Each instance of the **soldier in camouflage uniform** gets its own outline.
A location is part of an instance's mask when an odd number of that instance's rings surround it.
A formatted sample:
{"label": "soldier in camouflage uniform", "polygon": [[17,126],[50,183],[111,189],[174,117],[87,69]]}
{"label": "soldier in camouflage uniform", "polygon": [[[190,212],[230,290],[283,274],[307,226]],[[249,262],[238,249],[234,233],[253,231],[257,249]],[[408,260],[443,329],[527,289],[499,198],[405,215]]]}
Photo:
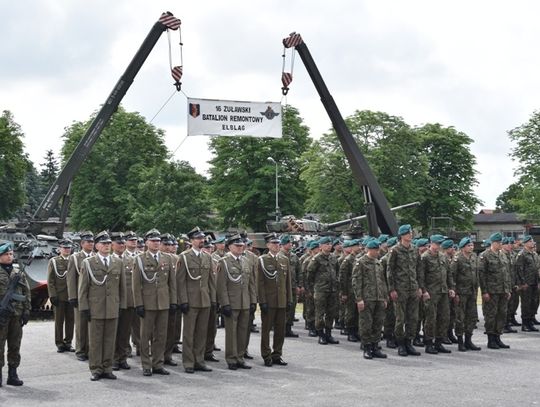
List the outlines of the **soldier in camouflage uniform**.
{"label": "soldier in camouflage uniform", "polygon": [[[457,338],[454,334],[455,322],[456,315],[455,314],[455,308],[453,298],[449,303],[449,321],[447,334],[443,340],[443,343],[449,345],[458,343]],[[447,263],[447,267],[450,268],[450,264],[451,264],[455,255],[457,247],[451,239],[447,239],[441,243],[441,251]]]}
{"label": "soldier in camouflage uniform", "polygon": [[356,302],[359,318],[359,327],[364,353],[364,358],[368,359],[377,358],[385,358],[388,356],[379,350],[378,344],[384,319],[384,314],[388,299],[387,290],[384,273],[380,261],[378,260],[379,252],[379,243],[377,239],[372,239],[366,243],[367,254],[358,259],[354,266],[352,274],[352,289]]}
{"label": "soldier in camouflage uniform", "polygon": [[[424,301],[419,301],[419,306],[417,327],[416,332],[415,338],[413,340],[413,345],[417,347],[425,347],[424,338],[420,333],[424,328],[425,324],[425,317],[426,317]],[[414,240],[414,245],[417,251],[417,271],[420,267],[421,257],[429,248],[429,239],[425,238],[419,238]]]}
{"label": "soldier in camouflage uniform", "polygon": [[304,290],[304,301],[303,314],[310,337],[317,337],[318,335],[315,328],[315,309],[313,293],[308,290],[308,282],[307,269],[309,264],[312,259],[320,250],[319,244],[317,240],[313,240],[308,243],[308,251],[304,254],[300,260],[301,264],[301,276],[299,279]]}
{"label": "soldier in camouflage uniform", "polygon": [[0,246],[0,300],[3,299],[11,281],[19,275],[20,279],[15,289],[16,298],[11,302],[14,309],[13,314],[2,310],[0,313],[3,320],[5,317],[5,325],[0,326],[0,388],[2,385],[2,369],[5,363],[4,353],[7,341],[8,385],[19,386],[23,385],[23,381],[19,379],[17,372],[21,359],[20,350],[23,332],[22,327],[27,324],[30,315],[31,303],[30,290],[25,273],[21,271],[13,266],[14,255],[11,243],[5,243]]}
{"label": "soldier in camouflage uniform", "polygon": [[291,273],[292,297],[292,305],[287,313],[287,317],[285,337],[298,338],[299,335],[292,331],[292,327],[294,323],[295,313],[298,296],[300,292],[299,284],[300,268],[300,260],[292,251],[292,241],[290,235],[283,235],[280,239],[280,244],[281,248],[279,254],[286,257],[289,260]]}
{"label": "soldier in camouflage uniform", "polygon": [[[395,340],[394,334],[395,324],[395,316],[394,305],[392,301],[388,301],[387,306],[385,310],[385,315],[383,327],[383,337],[386,341],[386,347],[394,350],[397,346]],[[387,240],[386,244],[389,251],[380,258],[380,259],[384,274],[385,282],[388,287],[387,275],[388,261],[390,254],[390,252],[397,242],[397,237],[392,237]]]}
{"label": "soldier in camouflage uniform", "polygon": [[507,269],[508,274],[510,279],[510,284],[512,296],[508,302],[507,309],[507,315],[505,324],[503,329],[503,333],[517,333],[517,331],[512,328],[510,315],[514,315],[515,311],[513,308],[516,301],[514,297],[514,291],[517,292],[516,287],[517,287],[516,272],[515,261],[517,256],[514,255],[512,247],[512,242],[511,237],[503,237],[502,244],[501,254],[505,257]]}
{"label": "soldier in camouflage uniform", "polygon": [[538,296],[539,272],[540,259],[535,250],[535,243],[530,235],[523,236],[523,248],[516,258],[516,272],[517,282],[521,298],[522,328],[522,332],[539,331],[534,325],[535,307],[535,300]]}
{"label": "soldier in camouflage uniform", "polygon": [[359,240],[354,239],[352,240],[345,240],[343,244],[343,248],[348,254],[341,263],[339,269],[340,302],[345,305],[345,312],[344,319],[345,329],[348,336],[347,340],[351,342],[358,342],[359,338],[358,333],[358,314],[355,296],[352,287],[352,274],[354,266],[356,262],[356,257],[360,249]]}
{"label": "soldier in camouflage uniform", "polygon": [[[456,332],[458,343],[458,351],[464,351],[468,350],[479,351],[481,348],[472,343],[472,337],[478,318],[477,307],[476,303],[478,288],[478,283],[477,256],[473,253],[474,245],[469,237],[463,237],[459,243],[458,247],[460,251],[453,259],[451,265],[451,272],[455,282],[455,288],[456,294],[454,301],[456,312]],[[462,338],[465,333],[465,340]]]}
{"label": "soldier in camouflage uniform", "polygon": [[509,346],[503,343],[500,338],[506,319],[507,303],[511,295],[510,278],[507,272],[506,260],[500,252],[502,237],[501,233],[493,233],[489,239],[490,243],[490,248],[486,249],[479,257],[479,281],[482,294],[482,306],[485,322],[485,329],[488,336],[488,348],[492,349],[509,348]]}
{"label": "soldier in camouflage uniform", "polygon": [[[418,284],[422,291],[422,297],[425,306],[426,318],[424,329],[425,352],[429,354],[446,353],[451,353],[451,351],[445,348],[442,342],[447,334],[449,319],[449,302],[448,297],[454,298],[455,294],[453,281],[449,266],[444,254],[441,253],[441,245],[445,240],[442,235],[432,235],[430,238],[430,249],[421,255],[420,266],[418,270]],[[432,342],[435,338],[435,344]]]}
{"label": "soldier in camouflage uniform", "polygon": [[411,355],[418,356],[421,354],[412,346],[411,342],[415,335],[418,319],[418,304],[422,291],[418,286],[416,270],[417,260],[417,253],[415,248],[411,245],[412,237],[412,227],[407,224],[399,226],[398,234],[400,242],[396,245],[390,253],[387,276],[388,278],[388,286],[390,297],[394,303],[396,316],[395,335],[398,346],[398,353],[401,357]]}
{"label": "soldier in camouflage uniform", "polygon": [[315,306],[315,325],[319,338],[319,344],[323,345],[330,344],[337,344],[340,342],[333,338],[331,334],[333,322],[336,317],[338,311],[337,296],[338,287],[337,276],[337,260],[331,256],[332,240],[330,237],[324,237],[319,240],[320,247],[320,251],[310,262],[307,268],[308,291],[313,294]]}
{"label": "soldier in camouflage uniform", "polygon": [[517,281],[516,269],[515,265],[517,257],[521,248],[517,252],[515,249],[515,237],[508,237],[508,242],[510,246],[510,251],[512,258],[512,262],[514,267],[511,269],[511,273],[510,280],[512,288],[511,297],[508,303],[507,310],[507,322],[504,331],[513,326],[519,326],[518,322],[516,321],[515,317],[519,304],[519,298],[520,298]]}

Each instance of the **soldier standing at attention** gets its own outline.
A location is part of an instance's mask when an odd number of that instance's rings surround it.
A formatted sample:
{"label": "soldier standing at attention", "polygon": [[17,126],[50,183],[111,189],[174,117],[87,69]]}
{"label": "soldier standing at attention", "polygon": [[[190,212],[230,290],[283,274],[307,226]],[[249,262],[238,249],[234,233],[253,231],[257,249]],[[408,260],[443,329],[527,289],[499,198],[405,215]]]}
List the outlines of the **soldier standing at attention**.
{"label": "soldier standing at attention", "polygon": [[216,298],[215,281],[212,275],[212,257],[207,253],[202,252],[205,236],[204,232],[199,227],[195,227],[188,234],[192,247],[180,254],[177,266],[178,300],[184,321],[183,334],[183,346],[182,361],[186,373],[192,373],[196,370],[206,372],[213,371],[205,365],[204,357],[207,337],[208,322],[210,313],[210,307],[216,305]]}
{"label": "soldier standing at attention", "polygon": [[517,281],[521,298],[522,326],[522,331],[526,332],[539,331],[534,325],[535,310],[535,300],[538,295],[539,273],[540,261],[538,255],[535,250],[535,243],[531,235],[527,235],[522,238],[523,248],[518,255],[516,259],[516,269]]}
{"label": "soldier standing at attention", "polygon": [[[288,364],[282,358],[282,349],[285,335],[286,315],[287,308],[292,305],[292,294],[290,266],[288,259],[283,256],[279,256],[279,245],[280,241],[278,237],[274,232],[265,236],[266,244],[269,252],[259,257],[258,262],[257,293],[261,311],[262,324],[261,341],[261,355],[264,361],[265,366],[270,367],[275,364],[284,366]],[[273,327],[274,332],[273,341],[273,350],[270,346],[270,331]]]}
{"label": "soldier standing at attention", "polygon": [[[468,350],[479,351],[481,348],[472,343],[472,337],[478,317],[476,300],[478,291],[477,258],[473,251],[474,245],[469,237],[463,237],[458,245],[459,252],[453,260],[451,264],[451,270],[455,283],[455,288],[456,294],[454,301],[456,312],[456,332],[458,343],[458,351],[464,351]],[[465,334],[465,342],[463,339],[463,334]]]}
{"label": "soldier standing at attention", "polygon": [[324,237],[319,240],[320,251],[310,262],[307,269],[309,293],[313,293],[315,308],[315,323],[319,338],[319,344],[323,345],[330,344],[339,344],[339,341],[333,338],[331,334],[333,322],[338,311],[337,296],[338,283],[337,278],[338,269],[336,260],[331,256],[332,240],[330,237]]}
{"label": "soldier standing at attention", "polygon": [[514,296],[514,292],[516,285],[516,272],[515,261],[516,259],[512,249],[512,242],[510,237],[503,237],[502,244],[501,254],[503,255],[504,262],[506,267],[509,279],[511,290],[511,296],[508,302],[507,307],[507,317],[503,329],[503,333],[517,333],[517,330],[513,329],[510,321],[509,314],[514,315],[516,310],[512,310],[514,305],[515,300]]}
{"label": "soldier standing at attention", "polygon": [[343,243],[343,251],[348,254],[341,263],[339,270],[340,301],[345,305],[344,323],[344,327],[348,336],[348,341],[353,342],[358,342],[359,338],[358,333],[358,316],[357,305],[352,286],[352,276],[353,268],[356,262],[356,257],[360,249],[359,241],[355,239],[351,240],[345,240]]}
{"label": "soldier standing at attention", "polygon": [[[248,261],[251,272],[254,277],[256,286],[257,288],[257,266],[259,258],[257,249],[253,249],[253,241],[250,238],[244,239],[246,244],[245,249],[243,255]],[[244,356],[245,359],[253,359],[253,356],[250,355],[248,351],[250,340],[251,333],[259,333],[259,331],[254,323],[255,313],[256,308],[250,311],[249,324],[249,329],[247,333],[247,337],[246,348]]]}
{"label": "soldier standing at attention", "polygon": [[[207,337],[204,356],[204,360],[207,361],[218,362],[218,360],[213,353],[215,346],[215,339],[217,332],[217,303],[210,307],[209,317],[207,331]],[[212,277],[217,288],[217,279],[218,261],[213,256],[214,247],[212,239],[210,235],[206,235],[202,250],[202,251],[210,255],[212,259]]]}
{"label": "soldier standing at attention", "polygon": [[[383,337],[386,341],[386,347],[394,350],[397,346],[395,340],[394,334],[395,324],[395,318],[394,305],[392,301],[388,301],[387,306],[385,310],[385,314],[383,326]],[[380,258],[382,268],[384,273],[385,283],[388,288],[387,274],[388,262],[390,252],[397,242],[397,237],[390,237],[386,243],[388,252]]]}
{"label": "soldier standing at attention", "polygon": [[168,254],[159,251],[160,243],[160,232],[156,229],[152,229],[145,234],[145,239],[147,250],[136,257],[132,277],[135,312],[142,320],[141,325],[140,353],[144,376],[149,376],[153,374],[168,375],[168,371],[163,367],[169,310],[177,308],[176,281],[174,277],[174,269],[173,258]]}
{"label": "soldier standing at attention", "polygon": [[307,268],[311,260],[318,252],[320,250],[318,241],[314,240],[308,242],[306,253],[300,258],[301,268],[301,275],[299,279],[300,283],[304,290],[303,316],[306,324],[306,329],[309,329],[309,337],[317,337],[318,335],[315,328],[315,315],[313,295],[307,288],[308,281],[307,276]]}
{"label": "soldier standing at attention", "polygon": [[[173,360],[172,356],[175,345],[175,338],[177,318],[177,313],[182,313],[173,307],[169,311],[167,326],[167,336],[164,355],[164,365],[177,366],[177,362]],[[160,251],[169,255],[172,257],[173,269],[173,277],[176,281],[176,266],[178,259],[175,253],[176,247],[175,249],[174,237],[168,233],[160,235]]]}
{"label": "soldier standing at attention", "polygon": [[6,384],[14,386],[23,386],[23,381],[19,379],[17,372],[21,360],[20,349],[22,339],[23,331],[22,327],[27,324],[30,315],[31,303],[30,290],[25,274],[13,266],[14,255],[11,243],[5,243],[0,246],[0,300],[4,297],[11,281],[16,278],[20,279],[15,289],[16,297],[12,303],[14,311],[10,316],[1,315],[6,318],[6,324],[0,327],[0,388],[2,385],[2,369],[5,363],[4,355],[7,341],[7,350],[8,378]]}
{"label": "soldier standing at attention", "polygon": [[75,349],[71,345],[73,337],[74,325],[74,310],[73,305],[69,303],[67,279],[69,258],[72,247],[72,242],[67,239],[59,241],[59,255],[50,259],[48,264],[47,279],[50,301],[53,306],[55,325],[55,343],[57,347],[57,352],[62,353],[65,351],[75,352]]}
{"label": "soldier standing at attention", "polygon": [[[413,340],[413,346],[418,347],[424,347],[425,345],[423,336],[420,335],[420,332],[424,329],[425,321],[425,305],[423,301],[419,301],[419,306],[417,327],[416,332],[415,338]],[[415,239],[414,247],[415,246],[417,250],[417,271],[420,267],[421,257],[429,248],[429,239],[424,238]]]}
{"label": "soldier standing at attention", "polygon": [[131,334],[132,321],[138,318],[135,313],[132,284],[132,272],[134,264],[134,258],[125,251],[126,245],[125,235],[121,232],[111,232],[112,248],[113,252],[112,257],[119,259],[122,263],[122,268],[124,276],[125,286],[125,295],[126,307],[120,310],[118,318],[118,324],[116,336],[114,358],[112,369],[116,371],[122,369],[127,370],[131,369],[126,360],[131,352],[131,348],[129,344],[130,332]]}
{"label": "soldier standing at attention", "polygon": [[78,289],[79,305],[80,312],[84,315],[85,320],[89,321],[89,365],[91,373],[91,381],[96,381],[102,378],[115,380],[116,376],[112,372],[112,367],[118,321],[119,311],[126,308],[125,276],[121,259],[110,255],[111,241],[109,234],[104,231],[95,236],[94,244],[97,250],[97,254],[84,260]]}
{"label": "soldier standing at attention", "polygon": [[[424,301],[426,318],[424,329],[424,334],[425,352],[430,354],[445,353],[451,353],[451,351],[445,348],[442,342],[447,335],[450,314],[449,307],[449,297],[453,299],[455,295],[453,279],[445,255],[440,252],[441,245],[445,240],[444,236],[440,235],[432,235],[430,238],[430,248],[421,257],[420,266],[418,270],[418,284],[422,291],[422,300]],[[435,338],[435,344],[432,343]]]}
{"label": "soldier standing at attention", "polygon": [[482,294],[482,307],[485,323],[485,329],[488,336],[488,348],[492,349],[509,348],[509,346],[503,343],[500,338],[506,319],[507,303],[510,297],[510,281],[501,252],[500,254],[502,237],[501,233],[495,233],[490,236],[489,241],[491,242],[490,247],[483,252],[479,258],[479,281]]}
{"label": "soldier standing at attention", "polygon": [[[458,343],[457,338],[454,333],[455,325],[455,311],[454,302],[452,298],[449,302],[449,317],[448,330],[447,334],[443,340],[443,343],[449,345]],[[456,252],[457,247],[451,239],[445,239],[441,245],[441,253],[443,254],[447,264],[447,269],[450,270],[450,265],[452,262]]]}
{"label": "soldier standing at attention", "polygon": [[[219,306],[219,300],[216,295],[217,300],[213,320],[211,315],[209,318],[208,332],[207,334],[208,338],[212,336],[212,341],[207,340],[204,360],[212,362],[219,362],[219,360],[212,352],[222,350],[216,347],[215,343],[215,339],[217,332],[217,327],[219,320],[218,310]],[[224,251],[226,238],[224,236],[216,238],[212,243],[215,249],[211,252],[213,271],[217,285],[217,278],[218,266],[219,260],[227,253]],[[218,246],[220,247],[220,251],[217,250]],[[249,331],[248,336],[249,338]]]}
{"label": "soldier standing at attention", "polygon": [[[131,259],[132,264],[131,273],[134,266],[135,257],[140,253],[138,249],[138,238],[135,232],[131,231],[126,231],[125,236],[126,242],[125,259]],[[136,355],[140,357],[140,318],[135,315],[132,320],[130,330],[132,342],[136,349]],[[126,287],[127,296],[133,297],[132,284],[132,272],[128,277],[126,274]],[[128,345],[128,356],[131,355],[131,345]],[[129,299],[126,303],[129,304]],[[129,283],[127,280],[129,278]]]}
{"label": "soldier standing at attention", "polygon": [[246,369],[252,368],[244,363],[244,357],[249,328],[249,313],[254,312],[256,304],[256,288],[255,275],[253,274],[247,259],[243,256],[244,242],[240,234],[235,234],[226,241],[230,251],[223,257],[219,261],[217,277],[217,296],[222,308],[222,312],[225,318],[225,354],[229,370]]}
{"label": "soldier standing at attention", "polygon": [[358,259],[355,264],[352,273],[352,291],[353,291],[359,316],[359,322],[360,336],[362,341],[365,359],[380,358],[385,358],[388,356],[379,350],[378,344],[383,325],[385,309],[387,304],[387,288],[384,274],[379,258],[378,260],[380,246],[378,239],[372,239],[366,243],[367,254]]}
{"label": "soldier standing at attention", "polygon": [[280,239],[280,243],[281,249],[279,254],[286,257],[289,261],[291,273],[292,299],[292,305],[288,311],[287,315],[286,330],[285,337],[297,338],[300,336],[291,330],[294,323],[295,313],[297,301],[297,296],[300,292],[299,284],[300,268],[300,262],[298,257],[291,250],[293,245],[290,235],[283,235]]}
{"label": "soldier standing at attention", "polygon": [[80,274],[82,271],[82,262],[88,257],[93,256],[94,241],[94,237],[93,233],[89,231],[85,231],[80,234],[80,239],[81,251],[70,256],[68,264],[67,279],[68,298],[74,309],[75,334],[76,340],[76,356],[79,361],[84,361],[88,360],[88,320],[82,319],[80,310],[78,308],[78,287]]}
{"label": "soldier standing at attention", "polygon": [[422,291],[418,286],[416,269],[417,267],[417,254],[416,250],[412,245],[412,228],[410,224],[400,225],[398,232],[399,243],[391,250],[388,262],[388,286],[390,297],[394,304],[396,317],[395,332],[395,336],[398,347],[398,353],[401,357],[410,355],[419,356],[420,354],[411,344],[412,339],[415,337],[418,320],[418,306]]}

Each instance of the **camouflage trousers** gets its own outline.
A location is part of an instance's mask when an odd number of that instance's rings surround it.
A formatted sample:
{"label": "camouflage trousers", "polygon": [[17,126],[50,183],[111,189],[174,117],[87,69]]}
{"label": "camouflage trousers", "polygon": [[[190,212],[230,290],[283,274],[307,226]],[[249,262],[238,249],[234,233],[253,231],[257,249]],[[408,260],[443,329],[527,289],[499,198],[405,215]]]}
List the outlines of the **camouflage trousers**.
{"label": "camouflage trousers", "polygon": [[17,368],[19,366],[21,358],[20,353],[20,349],[23,331],[20,322],[20,318],[19,314],[14,316],[10,317],[6,325],[0,329],[0,368],[4,366],[5,362],[4,353],[5,353],[6,341],[7,343],[7,360],[8,366]]}
{"label": "camouflage trousers", "polygon": [[418,313],[418,317],[416,335],[419,336],[423,328],[425,332],[425,321],[426,319],[425,304],[423,301],[419,301]]}
{"label": "camouflage trousers", "polygon": [[468,294],[459,294],[459,303],[455,307],[456,312],[455,329],[455,333],[458,337],[464,334],[472,334],[476,326],[477,321],[478,317],[477,306],[476,302],[477,298],[476,295]]}
{"label": "camouflage trousers", "polygon": [[433,293],[428,300],[424,301],[426,320],[425,318],[424,333],[424,338],[428,340],[446,338],[450,318],[449,303],[449,299],[447,294]]}
{"label": "camouflage trousers", "polygon": [[290,326],[294,325],[295,309],[296,311],[297,299],[296,288],[292,288],[292,305],[288,311],[287,312],[287,320],[286,325]]}
{"label": "camouflage trousers", "polygon": [[304,298],[303,309],[304,307],[304,318],[306,321],[308,325],[315,322],[315,308],[314,299],[313,295],[305,295]]}
{"label": "camouflage trousers", "polygon": [[[344,314],[344,318],[343,320],[345,324],[344,327],[348,329],[352,329],[354,330],[358,328],[359,319],[358,318],[358,312],[356,302],[354,295],[349,295],[346,302],[340,304],[342,304],[345,310]],[[353,331],[349,333],[354,333]]]}
{"label": "camouflage trousers", "polygon": [[315,316],[315,328],[318,330],[328,329],[332,329],[334,321],[338,314],[338,304],[337,297],[335,292],[317,292],[317,290],[314,294]]}
{"label": "camouflage trousers", "polygon": [[537,299],[539,294],[537,285],[530,285],[525,289],[520,289],[521,303],[521,313],[522,319],[532,319],[535,317],[537,308]]}
{"label": "camouflage trousers", "polygon": [[482,307],[485,323],[484,322],[486,334],[490,334],[501,335],[506,321],[507,304],[508,302],[506,294],[490,294],[490,301],[482,301]]}
{"label": "camouflage trousers", "polygon": [[384,301],[364,301],[365,306],[363,311],[358,312],[359,318],[358,316],[359,330],[362,344],[377,343],[380,339],[380,333],[383,326],[385,311]]}
{"label": "camouflage trousers", "polygon": [[520,299],[520,294],[518,290],[514,287],[511,294],[511,297],[508,303],[507,310],[507,322],[511,321],[515,316],[519,305]]}
{"label": "camouflage trousers", "polygon": [[412,339],[415,337],[418,320],[418,314],[419,300],[416,294],[416,291],[412,291],[408,292],[398,292],[398,300],[394,303],[396,318],[395,328],[394,332],[396,340]]}
{"label": "camouflage trousers", "polygon": [[387,307],[385,311],[384,324],[384,330],[383,335],[385,339],[393,338],[394,334],[395,324],[395,311],[394,302],[389,301]]}

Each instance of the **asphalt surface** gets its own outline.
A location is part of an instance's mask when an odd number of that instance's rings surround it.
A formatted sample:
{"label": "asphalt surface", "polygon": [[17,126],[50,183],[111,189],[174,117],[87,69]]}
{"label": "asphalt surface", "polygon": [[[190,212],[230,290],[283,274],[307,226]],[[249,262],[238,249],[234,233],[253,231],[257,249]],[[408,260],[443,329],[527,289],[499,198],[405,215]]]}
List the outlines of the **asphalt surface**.
{"label": "asphalt surface", "polygon": [[308,337],[302,322],[296,323],[295,331],[301,334],[299,339],[286,339],[283,358],[290,364],[287,366],[264,367],[259,354],[260,334],[252,334],[250,352],[256,358],[249,362],[254,369],[229,371],[224,360],[224,330],[219,328],[216,343],[223,350],[215,353],[221,362],[207,364],[215,370],[208,373],[185,374],[181,365],[169,368],[171,376],[143,377],[139,357],[129,358],[132,370],[116,372],[119,380],[104,380],[91,382],[87,363],[77,361],[73,353],[58,354],[55,347],[52,321],[31,321],[24,329],[21,366],[18,373],[24,381],[24,387],[6,386],[7,367],[3,368],[4,382],[0,392],[0,406],[128,406],[182,405],[245,406],[410,406],[485,406],[516,405],[517,399],[521,405],[539,405],[538,397],[540,349],[540,333],[519,333],[503,335],[503,340],[512,347],[508,350],[487,350],[483,329],[478,329],[472,340],[483,349],[479,352],[457,352],[457,345],[449,346],[453,354],[436,356],[423,354],[419,357],[399,357],[396,350],[382,348],[390,356],[385,360],[364,360],[358,344],[348,342],[334,329],[334,334],[342,342],[338,345],[318,346],[316,339]]}

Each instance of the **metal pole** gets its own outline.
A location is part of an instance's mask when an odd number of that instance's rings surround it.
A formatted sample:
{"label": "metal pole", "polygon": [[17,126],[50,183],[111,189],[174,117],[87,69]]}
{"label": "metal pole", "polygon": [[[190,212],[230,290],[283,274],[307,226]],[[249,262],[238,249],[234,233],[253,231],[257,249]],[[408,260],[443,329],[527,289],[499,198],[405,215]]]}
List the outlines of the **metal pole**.
{"label": "metal pole", "polygon": [[276,215],[276,221],[279,221],[279,202],[278,193],[279,189],[278,180],[278,164],[276,160],[275,165],[276,170],[275,179],[275,206],[276,206],[275,210],[276,212],[275,217]]}

